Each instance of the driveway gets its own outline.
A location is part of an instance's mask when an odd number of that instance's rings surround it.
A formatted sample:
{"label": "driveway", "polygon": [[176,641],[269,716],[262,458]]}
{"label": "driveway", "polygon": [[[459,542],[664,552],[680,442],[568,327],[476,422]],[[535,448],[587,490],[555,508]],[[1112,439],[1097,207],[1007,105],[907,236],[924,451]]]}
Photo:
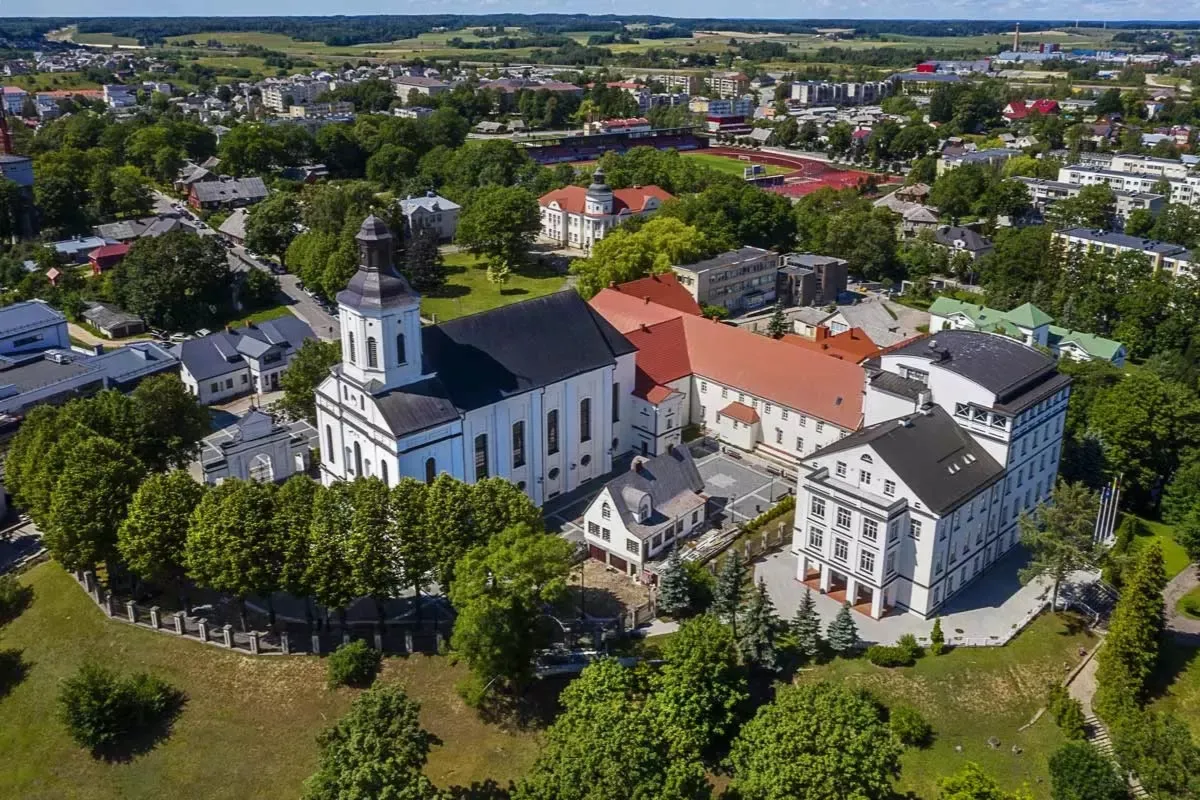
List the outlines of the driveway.
{"label": "driveway", "polygon": [[0,533],[0,575],[12,569],[21,561],[41,549],[41,534],[32,523],[21,523]]}

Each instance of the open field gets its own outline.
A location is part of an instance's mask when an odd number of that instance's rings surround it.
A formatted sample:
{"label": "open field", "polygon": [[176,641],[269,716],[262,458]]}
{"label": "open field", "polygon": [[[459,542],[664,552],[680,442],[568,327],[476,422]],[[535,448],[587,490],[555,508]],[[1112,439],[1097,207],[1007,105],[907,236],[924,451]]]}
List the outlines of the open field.
{"label": "open field", "polygon": [[1153,708],[1174,713],[1188,724],[1194,737],[1200,737],[1200,649],[1171,641],[1164,648],[1160,667],[1162,690],[1160,697],[1153,702]]}
{"label": "open field", "polygon": [[1150,536],[1137,537],[1133,541],[1131,552],[1136,552],[1153,541],[1158,541],[1162,546],[1165,570],[1168,578],[1172,578],[1188,566],[1190,560],[1185,549],[1175,540],[1173,528],[1165,523],[1142,519],[1143,524],[1152,532]]}
{"label": "open field", "polygon": [[514,272],[506,285],[500,288],[487,280],[485,266],[470,253],[461,252],[446,255],[444,259],[449,275],[447,285],[435,296],[426,295],[422,298],[421,309],[423,315],[442,321],[545,295],[563,288],[565,279],[561,274],[548,271],[538,271],[534,268],[523,268],[522,272]]}
{"label": "open field", "polygon": [[16,76],[5,79],[7,84],[17,86],[30,92],[36,92],[71,89],[100,89],[100,84],[85,79],[81,72],[65,72],[53,73],[43,72]]}
{"label": "open field", "polygon": [[[936,781],[973,760],[1010,790],[1027,783],[1038,798],[1049,798],[1048,757],[1065,740],[1048,716],[1025,731],[1018,731],[1043,703],[1047,683],[1062,679],[1079,660],[1078,649],[1093,646],[1093,636],[1080,630],[1074,619],[1044,614],[1006,647],[956,648],[939,657],[925,656],[912,668],[888,669],[874,666],[864,658],[835,661],[801,673],[799,680],[826,679],[871,690],[887,705],[904,704],[917,708],[932,724],[937,738],[927,750],[906,750],[899,787],[923,798],[936,797]],[[1000,739],[1000,748],[992,750],[986,742],[992,735]],[[1014,744],[1023,750],[1019,755],[1012,751]],[[963,753],[955,752],[955,745],[962,745]]]}
{"label": "open field", "polygon": [[[739,177],[744,177],[744,168],[753,162],[740,160],[735,157],[708,154],[701,152],[688,152],[686,157],[697,161],[709,168]],[[766,175],[774,175],[787,174],[796,170],[785,167],[765,164]]]}
{"label": "open field", "polygon": [[117,36],[110,33],[80,33],[76,32],[71,35],[71,39],[75,42],[81,44],[110,45],[108,46],[125,45],[138,45],[139,43],[136,38],[131,37]]}
{"label": "open field", "polygon": [[[21,649],[29,673],[0,703],[0,798],[126,800],[174,797],[199,800],[244,798],[294,800],[316,763],[315,735],[346,711],[355,691],[325,689],[325,663],[313,657],[251,658],[108,620],[60,567],[50,562],[34,568],[23,578],[37,592],[32,606],[0,631],[0,649]],[[148,670],[187,693],[187,702],[170,736],[152,750],[124,764],[98,761],[72,743],[55,717],[56,687],[87,658],[124,670]],[[421,723],[444,742],[433,750],[427,772],[439,786],[493,779],[505,784],[525,771],[536,753],[536,738],[528,733],[510,733],[484,723],[460,701],[452,686],[466,673],[443,657],[387,658],[381,680],[401,682],[422,705]]]}

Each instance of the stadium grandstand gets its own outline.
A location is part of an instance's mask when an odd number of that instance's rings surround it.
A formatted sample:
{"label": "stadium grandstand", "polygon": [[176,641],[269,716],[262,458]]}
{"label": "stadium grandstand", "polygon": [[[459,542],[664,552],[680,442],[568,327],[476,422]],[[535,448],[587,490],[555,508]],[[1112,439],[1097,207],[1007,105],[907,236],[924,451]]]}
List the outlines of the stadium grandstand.
{"label": "stadium grandstand", "polygon": [[695,128],[689,127],[643,130],[626,130],[614,129],[607,132],[587,134],[581,131],[568,134],[533,134],[515,137],[513,141],[524,146],[530,156],[535,162],[546,165],[565,163],[595,161],[608,152],[623,153],[634,147],[651,147],[662,150],[673,149],[680,151],[698,150],[707,147],[707,140],[697,135]]}

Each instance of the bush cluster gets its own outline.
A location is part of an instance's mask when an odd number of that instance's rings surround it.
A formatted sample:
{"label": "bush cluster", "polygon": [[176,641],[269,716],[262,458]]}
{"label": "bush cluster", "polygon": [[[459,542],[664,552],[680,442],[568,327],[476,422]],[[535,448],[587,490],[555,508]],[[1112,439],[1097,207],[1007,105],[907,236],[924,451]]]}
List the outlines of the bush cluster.
{"label": "bush cluster", "polygon": [[866,656],[869,661],[877,666],[890,667],[912,666],[923,653],[913,634],[906,634],[898,639],[897,645],[873,645],[867,649]]}
{"label": "bush cluster", "polygon": [[122,677],[108,669],[92,663],[85,663],[75,675],[65,681],[59,695],[60,717],[76,743],[95,752],[106,752],[129,744],[132,738],[145,733],[167,720],[182,703],[182,694],[164,681],[144,672]]}
{"label": "bush cluster", "polygon": [[933,732],[931,724],[915,709],[908,706],[896,706],[889,710],[889,726],[893,734],[898,741],[906,746],[921,747],[928,745],[932,738]]}
{"label": "bush cluster", "polygon": [[1084,714],[1080,701],[1070,697],[1067,688],[1061,684],[1055,683],[1050,687],[1048,695],[1048,710],[1067,739],[1072,740],[1082,740],[1086,738],[1086,730]]}
{"label": "bush cluster", "polygon": [[4,624],[19,615],[29,603],[32,598],[32,589],[21,584],[15,575],[8,574],[0,576],[0,624]]}
{"label": "bush cluster", "polygon": [[383,653],[370,647],[365,641],[355,640],[340,646],[328,657],[328,682],[330,687],[347,686],[363,687],[372,683],[380,668]]}

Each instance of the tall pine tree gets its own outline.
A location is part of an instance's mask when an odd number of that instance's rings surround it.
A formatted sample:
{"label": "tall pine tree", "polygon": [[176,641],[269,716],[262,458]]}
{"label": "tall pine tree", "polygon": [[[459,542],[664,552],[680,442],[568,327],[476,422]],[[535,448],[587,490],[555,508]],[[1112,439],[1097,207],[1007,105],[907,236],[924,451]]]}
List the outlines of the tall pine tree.
{"label": "tall pine tree", "polygon": [[775,669],[777,665],[777,654],[775,645],[776,635],[780,627],[780,622],[766,588],[764,580],[760,579],[755,590],[751,595],[742,616],[740,637],[737,643],[739,651],[745,664],[767,669]]}
{"label": "tall pine tree", "polygon": [[845,655],[854,648],[858,641],[858,634],[856,625],[852,617],[850,603],[844,602],[836,617],[830,624],[827,631],[827,640],[831,649],[839,655]]}
{"label": "tall pine tree", "polygon": [[718,574],[713,599],[712,610],[721,619],[732,626],[735,639],[737,638],[737,616],[741,606],[743,597],[743,581],[745,570],[745,564],[739,552],[734,548],[724,561]]}
{"label": "tall pine tree", "polygon": [[813,659],[820,653],[822,645],[821,626],[811,589],[806,589],[791,625],[791,629],[796,641],[799,650],[807,659]]}
{"label": "tall pine tree", "polygon": [[787,319],[784,314],[782,303],[777,302],[772,315],[768,323],[767,330],[768,335],[775,339],[779,339],[789,332]]}
{"label": "tall pine tree", "polygon": [[689,584],[688,576],[683,566],[678,547],[674,547],[669,555],[659,580],[658,611],[673,616],[677,616],[688,609],[690,605]]}
{"label": "tall pine tree", "polygon": [[447,279],[446,272],[438,246],[437,235],[432,229],[421,229],[413,234],[408,242],[404,253],[403,272],[415,290],[424,293],[432,292],[442,287]]}

